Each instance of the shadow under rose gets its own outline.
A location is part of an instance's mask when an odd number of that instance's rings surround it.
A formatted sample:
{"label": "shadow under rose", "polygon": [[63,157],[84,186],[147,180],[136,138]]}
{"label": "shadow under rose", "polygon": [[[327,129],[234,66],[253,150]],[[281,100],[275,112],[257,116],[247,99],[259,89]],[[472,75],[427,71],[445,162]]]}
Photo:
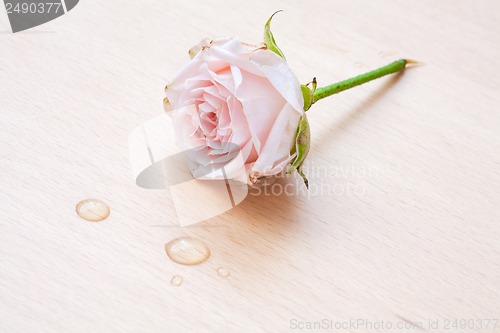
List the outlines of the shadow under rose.
{"label": "shadow under rose", "polygon": [[[250,188],[247,196],[242,202],[226,212],[187,228],[176,228],[175,234],[201,238],[207,243],[212,251],[210,262],[211,267],[224,266],[233,271],[232,275],[249,288],[253,288],[264,295],[267,291],[264,286],[256,282],[271,279],[275,276],[279,279],[287,275],[287,271],[300,267],[306,274],[326,268],[318,268],[315,263],[303,257],[303,248],[307,247],[310,253],[319,248],[325,239],[341,242],[338,235],[356,233],[360,225],[338,224],[341,214],[328,217],[316,213],[327,205],[331,211],[340,202],[335,195],[316,197],[307,189],[298,175],[293,174],[277,177],[275,182],[264,187]],[[326,139],[334,140],[338,130],[347,127],[361,116],[366,108],[377,101],[383,94],[401,78],[401,73],[390,78],[383,87],[361,104],[332,129],[325,138],[317,140],[313,137],[311,155],[315,155],[315,146],[321,145]],[[316,183],[313,178],[311,184]]]}
{"label": "shadow under rose", "polygon": [[[339,207],[339,212],[326,217],[319,212],[327,205],[330,210],[344,202],[354,201],[358,199],[340,198],[337,194],[329,195],[315,193],[305,188],[301,178],[293,174],[278,177],[275,182],[265,187],[250,189],[247,197],[237,206],[221,215],[200,223],[200,227],[214,225],[224,225],[225,228],[216,229],[217,236],[211,231],[203,237],[213,239],[214,248],[218,253],[217,261],[221,263],[231,263],[230,268],[238,272],[240,277],[248,283],[265,272],[272,275],[273,271],[279,275],[285,276],[288,270],[299,265],[304,272],[313,272],[319,268],[303,258],[303,247],[316,248],[321,247],[321,240],[328,239],[342,243],[338,235],[356,233],[364,226],[345,222],[345,210]],[[339,129],[344,129],[358,119],[369,105],[373,104],[385,94],[402,77],[402,72],[389,78],[387,82],[332,129],[327,137],[317,140],[313,137],[311,155],[314,159],[315,147],[323,143],[325,139],[334,140]],[[320,183],[322,179],[312,177],[310,184]],[[328,179],[329,184],[335,183],[338,179]],[[301,258],[297,262],[292,258]],[[368,219],[363,223],[371,223]]]}

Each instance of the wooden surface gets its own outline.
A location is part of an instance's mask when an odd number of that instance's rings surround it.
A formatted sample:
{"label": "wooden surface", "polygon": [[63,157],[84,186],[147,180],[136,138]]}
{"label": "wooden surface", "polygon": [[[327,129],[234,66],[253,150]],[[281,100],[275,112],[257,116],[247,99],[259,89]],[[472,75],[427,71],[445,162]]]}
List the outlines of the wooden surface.
{"label": "wooden surface", "polygon": [[[23,33],[11,34],[5,10],[0,10],[0,152],[1,156],[0,227],[0,332],[278,332],[301,331],[292,327],[292,320],[305,321],[364,319],[396,323],[404,321],[428,323],[435,320],[500,318],[500,96],[499,1],[281,1],[121,1],[82,0],[74,10],[56,20]],[[426,64],[395,77],[385,78],[320,102],[311,109],[312,147],[307,167],[313,191],[304,192],[297,177],[287,181],[297,184],[297,195],[249,196],[241,205],[221,215],[185,229],[177,226],[173,204],[166,190],[143,190],[133,183],[126,139],[134,128],[162,112],[163,87],[188,58],[186,51],[204,37],[237,36],[248,42],[261,42],[264,21],[277,9],[285,9],[273,22],[273,32],[291,67],[303,83],[316,76],[321,86],[407,57]],[[188,267],[175,264],[166,257],[163,244],[182,234],[202,239],[213,253],[203,265]],[[101,199],[111,206],[111,217],[100,223],[85,222],[74,213],[76,202],[89,197]],[[174,274],[185,277],[180,288],[169,285]],[[220,278],[215,270],[222,266],[230,270],[229,278]],[[492,332],[476,326],[457,331]],[[328,175],[310,172],[328,167]],[[337,331],[365,331],[362,326]]]}

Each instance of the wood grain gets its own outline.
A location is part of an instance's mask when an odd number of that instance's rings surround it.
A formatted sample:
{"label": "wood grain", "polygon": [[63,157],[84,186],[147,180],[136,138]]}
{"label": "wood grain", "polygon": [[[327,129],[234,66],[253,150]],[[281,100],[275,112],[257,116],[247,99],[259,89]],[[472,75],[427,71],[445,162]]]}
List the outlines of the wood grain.
{"label": "wood grain", "polygon": [[[476,1],[282,1],[105,1],[86,0],[61,18],[23,33],[11,34],[6,14],[0,9],[0,152],[1,156],[0,227],[0,332],[292,332],[291,320],[306,321],[363,319],[396,323],[405,320],[427,324],[434,320],[500,318],[500,157],[500,47],[500,2],[492,0]],[[399,75],[373,82],[322,101],[311,109],[312,149],[306,166],[312,190],[305,192],[295,176],[296,195],[250,195],[238,207],[193,227],[177,228],[173,204],[166,190],[144,190],[135,186],[128,158],[127,137],[140,124],[162,113],[163,86],[187,60],[187,50],[204,37],[239,36],[248,42],[261,42],[264,21],[277,9],[285,9],[273,22],[273,32],[291,67],[303,83],[316,76],[321,85],[344,79],[406,56],[426,64]],[[213,252],[209,261],[193,268],[176,265],[164,254],[164,244],[181,234],[203,239]],[[87,223],[74,213],[76,203],[88,197],[101,199],[111,206],[111,217],[100,223]],[[172,287],[169,280],[176,274],[184,276],[182,287]],[[500,323],[495,330],[475,327],[447,332],[500,331]],[[230,277],[221,279],[215,271],[221,266],[230,269]],[[350,328],[339,331],[367,331],[367,327]]]}

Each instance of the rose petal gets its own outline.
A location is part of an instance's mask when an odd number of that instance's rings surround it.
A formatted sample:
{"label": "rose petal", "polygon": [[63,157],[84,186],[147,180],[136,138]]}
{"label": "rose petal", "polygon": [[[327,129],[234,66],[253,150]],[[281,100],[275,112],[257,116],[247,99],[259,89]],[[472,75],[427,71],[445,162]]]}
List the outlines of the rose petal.
{"label": "rose petal", "polygon": [[265,76],[287,101],[295,109],[302,115],[304,113],[303,108],[304,101],[299,82],[296,77],[287,64],[285,60],[270,50],[257,50],[251,55],[250,60]]}
{"label": "rose petal", "polygon": [[271,130],[268,139],[252,169],[252,171],[267,175],[272,175],[281,172],[286,164],[282,162],[290,159],[290,151],[292,147],[296,129],[300,116],[292,106],[288,104],[285,104]]}

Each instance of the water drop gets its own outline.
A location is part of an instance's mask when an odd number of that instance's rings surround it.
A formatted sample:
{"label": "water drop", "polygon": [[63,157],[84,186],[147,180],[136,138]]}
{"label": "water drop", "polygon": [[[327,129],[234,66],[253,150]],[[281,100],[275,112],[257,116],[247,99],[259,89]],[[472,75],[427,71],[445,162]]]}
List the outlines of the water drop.
{"label": "water drop", "polygon": [[185,265],[194,265],[199,264],[207,260],[210,255],[210,251],[206,245],[202,242],[196,239],[188,237],[182,237],[173,240],[166,244],[165,245],[165,249],[167,254],[170,259],[177,263]]}
{"label": "water drop", "polygon": [[227,269],[223,267],[221,267],[217,269],[217,274],[222,277],[224,277],[224,278],[229,276],[230,275],[230,271]]}
{"label": "water drop", "polygon": [[171,280],[170,283],[172,286],[176,286],[176,287],[181,285],[183,281],[183,277],[179,275],[174,275]]}
{"label": "water drop", "polygon": [[354,65],[354,67],[359,68],[363,67],[365,65],[361,62],[355,62]]}
{"label": "water drop", "polygon": [[108,205],[100,200],[96,199],[87,199],[79,202],[76,206],[76,213],[82,218],[88,221],[94,222],[98,222],[103,220],[107,218],[110,213],[110,209]]}

